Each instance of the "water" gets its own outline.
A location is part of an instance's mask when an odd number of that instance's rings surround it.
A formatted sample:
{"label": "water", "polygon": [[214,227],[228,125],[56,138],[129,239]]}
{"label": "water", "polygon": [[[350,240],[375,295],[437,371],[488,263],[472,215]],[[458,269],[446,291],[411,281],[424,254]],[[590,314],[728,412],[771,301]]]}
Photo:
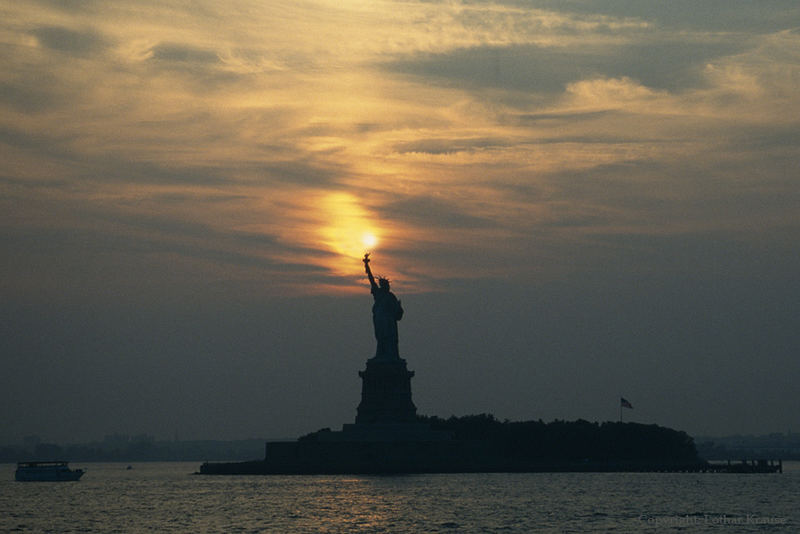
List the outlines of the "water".
{"label": "water", "polygon": [[215,532],[346,533],[397,532],[489,533],[500,532],[800,532],[800,463],[784,463],[784,474],[746,475],[713,474],[587,473],[481,474],[381,476],[275,476],[209,477],[192,475],[199,463],[138,463],[126,471],[126,464],[76,464],[72,466],[89,469],[81,481],[61,483],[23,483],[13,481],[14,465],[0,465],[0,532],[123,532]]}

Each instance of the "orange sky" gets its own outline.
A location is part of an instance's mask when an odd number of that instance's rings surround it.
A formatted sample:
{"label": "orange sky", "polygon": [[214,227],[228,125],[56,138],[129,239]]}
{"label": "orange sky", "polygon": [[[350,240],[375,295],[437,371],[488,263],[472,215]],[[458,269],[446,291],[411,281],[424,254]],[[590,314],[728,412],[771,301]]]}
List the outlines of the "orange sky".
{"label": "orange sky", "polygon": [[[653,17],[488,4],[392,2],[236,2],[198,2],[189,10],[180,2],[125,2],[71,9],[38,2],[4,6],[2,32],[4,94],[0,121],[5,131],[3,195],[11,206],[7,224],[19,229],[96,227],[96,218],[120,219],[106,229],[121,239],[192,242],[169,227],[196,224],[213,236],[202,245],[220,261],[226,251],[271,262],[278,270],[284,262],[314,265],[337,286],[354,277],[346,257],[358,256],[360,235],[370,231],[382,234],[375,256],[398,277],[423,290],[441,276],[494,276],[511,268],[515,276],[551,276],[555,265],[539,265],[549,242],[578,242],[593,233],[667,234],[740,231],[740,213],[724,208],[730,187],[716,187],[717,179],[759,190],[764,186],[755,169],[772,179],[783,179],[774,159],[790,156],[795,148],[778,138],[798,127],[798,36],[792,31],[750,32],[705,28],[674,30]],[[792,223],[793,213],[785,206],[758,217],[756,232]],[[503,266],[446,261],[477,245]],[[741,151],[739,138],[771,130],[775,145]],[[648,79],[647,62],[664,62],[675,82]],[[721,208],[707,211],[681,202],[708,194]],[[607,196],[585,195],[574,181],[590,181]],[[270,239],[271,247],[248,247],[252,234]],[[660,205],[645,211],[636,202],[643,195]],[[680,57],[682,44],[699,51],[696,59]],[[227,276],[225,265],[217,265],[209,277]],[[565,54],[580,58],[576,67],[563,64]],[[437,259],[425,257],[429,247],[443,251]],[[605,169],[621,168],[620,176],[607,177]],[[230,276],[241,273],[242,265],[230,265]],[[191,270],[208,268],[195,258]]]}
{"label": "orange sky", "polygon": [[[371,250],[375,272],[389,277],[402,295],[474,295],[465,309],[483,310],[474,320],[520,332],[533,331],[523,310],[510,312],[492,299],[509,297],[509,286],[521,292],[607,283],[616,306],[597,315],[626,318],[628,292],[647,285],[679,302],[718,287],[731,288],[701,316],[719,317],[747,286],[756,295],[791,295],[800,233],[797,177],[800,158],[800,7],[779,0],[709,2],[449,1],[118,0],[113,2],[30,0],[0,4],[0,297],[25,309],[48,310],[54,301],[84,304],[96,298],[122,303],[184,302],[188,295],[222,295],[246,300],[366,295],[361,255]],[[484,349],[498,362],[516,352],[498,342]],[[564,316],[579,319],[587,291],[575,289],[581,296]],[[766,318],[775,308],[765,296],[752,315]],[[773,370],[785,368],[786,353],[776,349]],[[634,359],[610,341],[603,350]],[[680,345],[701,352],[706,345],[685,339]],[[678,344],[688,332],[662,336]],[[363,243],[365,233],[377,237],[374,246]],[[775,323],[790,328],[788,313]],[[520,342],[516,354],[525,354],[529,344]]]}

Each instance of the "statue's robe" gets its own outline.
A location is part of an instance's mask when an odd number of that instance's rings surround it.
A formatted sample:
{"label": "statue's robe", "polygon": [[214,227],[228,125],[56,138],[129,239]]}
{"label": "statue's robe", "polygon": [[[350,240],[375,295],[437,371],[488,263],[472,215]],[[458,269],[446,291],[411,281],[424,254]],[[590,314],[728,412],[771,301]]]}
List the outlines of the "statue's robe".
{"label": "statue's robe", "polygon": [[384,359],[399,359],[398,334],[397,321],[402,320],[403,310],[399,301],[392,292],[378,287],[372,287],[374,302],[372,309],[374,330],[377,346],[375,358]]}

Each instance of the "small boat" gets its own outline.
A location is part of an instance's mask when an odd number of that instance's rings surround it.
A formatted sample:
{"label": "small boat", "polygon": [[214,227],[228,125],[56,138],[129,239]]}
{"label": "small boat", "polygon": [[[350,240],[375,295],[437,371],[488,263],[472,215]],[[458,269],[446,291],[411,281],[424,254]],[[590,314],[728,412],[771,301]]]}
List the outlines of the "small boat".
{"label": "small boat", "polygon": [[81,469],[69,469],[68,462],[62,461],[34,461],[32,462],[18,462],[15,477],[16,481],[78,481],[85,472]]}

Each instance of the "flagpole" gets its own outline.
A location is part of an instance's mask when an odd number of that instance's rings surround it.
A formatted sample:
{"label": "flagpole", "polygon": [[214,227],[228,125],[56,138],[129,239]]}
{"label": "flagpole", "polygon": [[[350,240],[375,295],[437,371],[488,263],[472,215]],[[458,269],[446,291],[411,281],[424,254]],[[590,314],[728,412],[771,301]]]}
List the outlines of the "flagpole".
{"label": "flagpole", "polygon": [[630,402],[626,399],[624,397],[620,396],[620,401],[619,399],[620,404],[619,411],[619,421],[621,424],[622,420],[622,416],[623,408],[633,409],[633,407]]}

